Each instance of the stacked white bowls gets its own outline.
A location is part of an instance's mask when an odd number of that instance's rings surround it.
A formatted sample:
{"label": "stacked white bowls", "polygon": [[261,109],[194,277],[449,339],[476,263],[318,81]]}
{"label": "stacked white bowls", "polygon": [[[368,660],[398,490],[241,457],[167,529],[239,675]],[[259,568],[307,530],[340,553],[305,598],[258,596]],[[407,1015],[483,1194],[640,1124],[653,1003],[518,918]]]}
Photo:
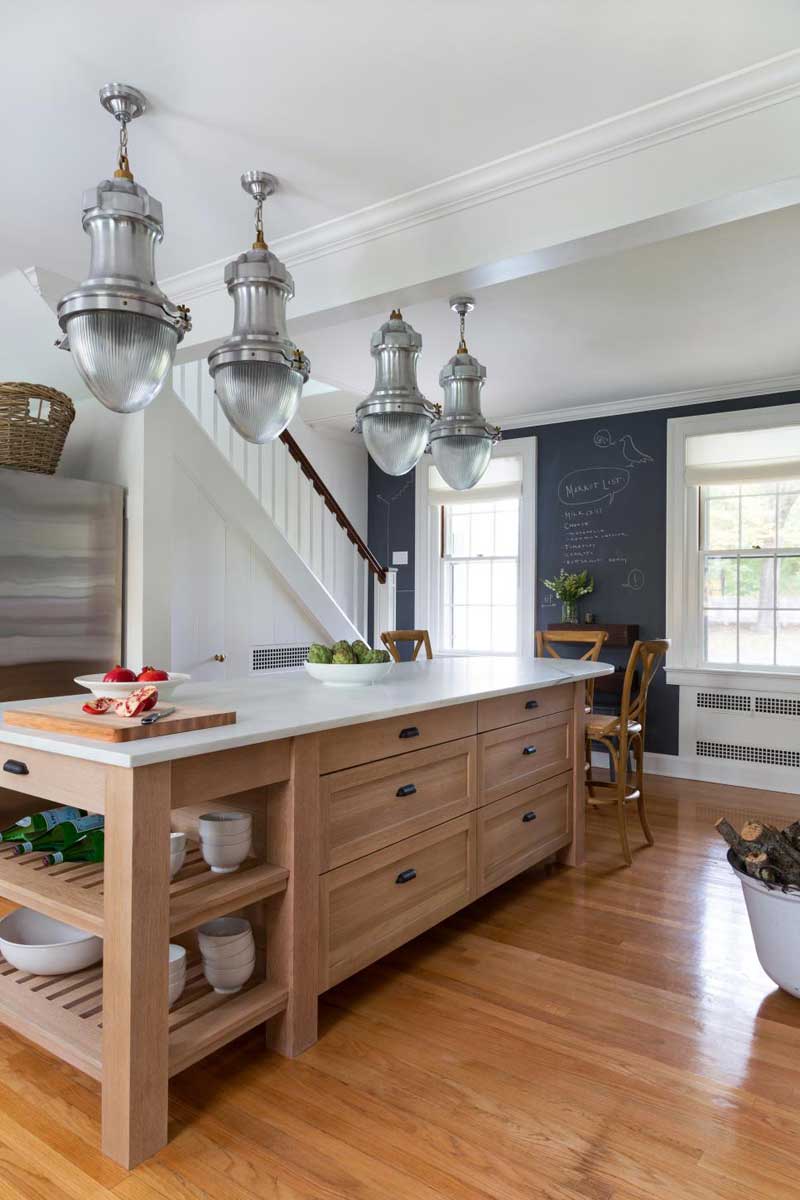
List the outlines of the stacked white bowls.
{"label": "stacked white bowls", "polygon": [[246,919],[235,917],[222,917],[200,926],[197,932],[199,946],[202,958],[205,977],[216,993],[225,994],[238,992],[253,973],[255,965],[255,944],[251,925]]}
{"label": "stacked white bowls", "polygon": [[174,878],[181,869],[184,863],[186,852],[186,834],[178,832],[171,832],[170,837],[170,878]]}
{"label": "stacked white bowls", "polygon": [[229,873],[235,871],[250,854],[252,839],[252,815],[248,813],[221,811],[206,814],[200,817],[198,822],[201,848],[204,859],[215,873]]}
{"label": "stacked white bowls", "polygon": [[170,943],[169,948],[169,981],[168,1002],[170,1007],[177,1002],[185,989],[187,953],[183,946]]}

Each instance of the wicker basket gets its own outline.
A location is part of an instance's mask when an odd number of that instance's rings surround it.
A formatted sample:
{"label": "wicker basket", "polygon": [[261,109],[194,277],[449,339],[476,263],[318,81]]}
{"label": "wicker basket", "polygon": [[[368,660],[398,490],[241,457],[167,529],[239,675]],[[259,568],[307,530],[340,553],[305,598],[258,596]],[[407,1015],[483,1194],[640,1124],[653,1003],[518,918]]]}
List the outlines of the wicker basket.
{"label": "wicker basket", "polygon": [[21,382],[0,382],[0,467],[50,474],[56,471],[69,428],[75,416],[75,409],[69,397],[50,387]]}

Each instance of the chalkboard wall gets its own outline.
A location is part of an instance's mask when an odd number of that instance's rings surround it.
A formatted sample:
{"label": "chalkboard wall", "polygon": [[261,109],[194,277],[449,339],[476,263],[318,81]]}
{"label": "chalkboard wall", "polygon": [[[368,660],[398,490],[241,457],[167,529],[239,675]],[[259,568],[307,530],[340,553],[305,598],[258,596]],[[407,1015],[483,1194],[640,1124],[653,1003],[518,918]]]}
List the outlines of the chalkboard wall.
{"label": "chalkboard wall", "polygon": [[[594,612],[600,622],[637,623],[642,639],[665,635],[666,477],[667,418],[800,402],[800,391],[724,402],[529,427],[504,433],[504,440],[533,435],[537,436],[537,628],[561,620],[560,604],[541,583],[563,567],[568,571],[588,570],[595,580],[595,592],[582,601],[582,609]],[[382,561],[389,561],[392,549],[408,549],[413,564],[414,534],[413,481],[407,492],[399,489],[413,477],[389,480],[370,464],[369,531],[371,548]],[[649,700],[647,749],[657,752],[678,754],[678,689],[667,685],[662,675],[652,687]],[[413,570],[411,566],[402,577],[402,600],[398,597],[398,626],[413,627]],[[608,661],[624,664],[628,652],[609,650],[602,655]]]}

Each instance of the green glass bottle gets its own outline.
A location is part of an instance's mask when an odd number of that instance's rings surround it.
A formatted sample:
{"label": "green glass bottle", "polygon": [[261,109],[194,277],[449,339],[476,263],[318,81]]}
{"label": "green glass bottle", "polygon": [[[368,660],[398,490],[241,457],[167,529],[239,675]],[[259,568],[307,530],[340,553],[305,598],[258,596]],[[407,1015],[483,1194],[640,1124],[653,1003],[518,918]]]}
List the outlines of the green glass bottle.
{"label": "green glass bottle", "polygon": [[62,850],[58,850],[44,855],[43,861],[48,865],[54,865],[65,862],[102,862],[104,858],[104,831],[100,829],[92,829],[76,843]]}
{"label": "green glass bottle", "polygon": [[48,832],[64,821],[70,821],[87,815],[87,811],[74,807],[64,806],[53,809],[35,813],[22,818],[13,825],[0,832],[0,842],[7,842],[25,840],[31,840],[31,834],[40,834]]}
{"label": "green glass bottle", "polygon": [[27,840],[14,842],[13,853],[19,856],[38,850],[60,850],[75,844],[89,831],[104,828],[104,817],[99,814],[88,814],[81,817],[62,822],[47,832],[39,834]]}

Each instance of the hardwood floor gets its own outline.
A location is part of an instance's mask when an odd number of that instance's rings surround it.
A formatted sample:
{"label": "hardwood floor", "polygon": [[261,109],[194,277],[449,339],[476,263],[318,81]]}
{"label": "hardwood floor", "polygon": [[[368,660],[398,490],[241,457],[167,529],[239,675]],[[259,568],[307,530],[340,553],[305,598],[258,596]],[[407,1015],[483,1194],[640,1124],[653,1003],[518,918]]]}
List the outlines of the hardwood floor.
{"label": "hardwood floor", "polygon": [[[800,1197],[800,1002],[776,990],[756,962],[740,889],[724,859],[705,786],[661,779],[650,811],[657,845],[647,850],[631,814],[632,870],[622,867],[615,817],[610,811],[589,818],[589,865],[577,871],[557,865],[529,872],[329,993],[323,1001],[320,1042],[297,1061],[264,1052],[258,1034],[250,1035],[173,1080],[170,1109],[172,1142],[153,1159],[129,1174],[99,1154],[99,1091],[92,1081],[0,1028],[0,1197],[144,1200],[387,1200],[539,1200],[738,1200]],[[775,811],[798,814],[800,797],[775,799]]]}

